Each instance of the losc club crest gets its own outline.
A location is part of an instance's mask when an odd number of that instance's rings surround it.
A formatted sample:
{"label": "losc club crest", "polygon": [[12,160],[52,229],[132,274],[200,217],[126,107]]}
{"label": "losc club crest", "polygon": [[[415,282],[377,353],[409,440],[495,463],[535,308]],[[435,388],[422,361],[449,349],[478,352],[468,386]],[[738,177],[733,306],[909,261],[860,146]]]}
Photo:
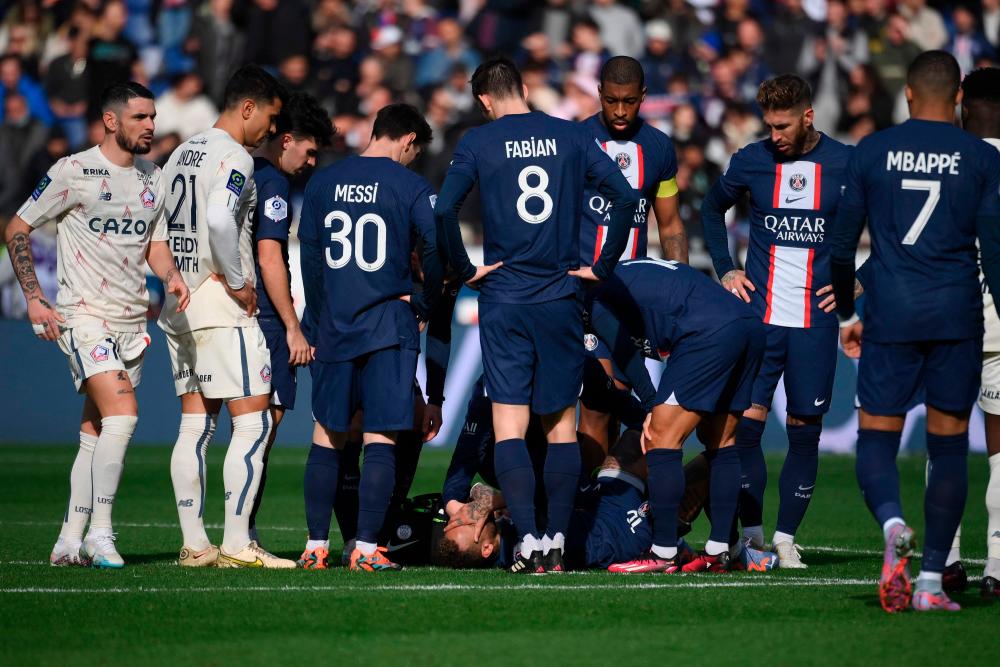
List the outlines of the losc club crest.
{"label": "losc club crest", "polygon": [[140,198],[143,208],[149,209],[153,209],[155,205],[155,197],[148,187],[141,192]]}
{"label": "losc club crest", "polygon": [[108,360],[109,356],[109,349],[101,345],[96,345],[92,350],[90,354],[94,362],[99,363],[103,362]]}
{"label": "losc club crest", "polygon": [[270,365],[266,365],[261,368],[260,372],[260,376],[263,382],[270,382],[272,377],[272,373]]}
{"label": "losc club crest", "polygon": [[627,169],[631,166],[631,158],[629,154],[623,152],[619,153],[615,156],[615,160],[620,169],[623,171]]}
{"label": "losc club crest", "polygon": [[803,191],[807,184],[807,179],[802,173],[796,173],[790,177],[788,182],[791,189],[797,192]]}

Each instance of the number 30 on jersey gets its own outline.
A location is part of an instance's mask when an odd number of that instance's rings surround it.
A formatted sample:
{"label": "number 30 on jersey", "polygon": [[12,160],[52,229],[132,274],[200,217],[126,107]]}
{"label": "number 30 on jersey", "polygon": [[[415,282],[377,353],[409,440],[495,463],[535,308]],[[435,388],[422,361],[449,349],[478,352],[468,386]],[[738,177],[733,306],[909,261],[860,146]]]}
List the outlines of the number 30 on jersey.
{"label": "number 30 on jersey", "polygon": [[[333,248],[329,247],[325,250],[326,264],[333,269],[343,268],[351,262],[352,256],[358,267],[367,272],[378,271],[386,263],[387,230],[386,223],[382,217],[374,213],[363,214],[355,223],[348,214],[342,211],[332,211],[324,218],[324,227],[331,230],[335,223],[339,223],[339,230],[330,232],[330,241],[340,246],[339,256],[334,256]],[[368,261],[364,256],[364,241],[367,227],[374,225],[376,238],[376,252],[373,261]],[[353,242],[351,238],[353,230]]]}

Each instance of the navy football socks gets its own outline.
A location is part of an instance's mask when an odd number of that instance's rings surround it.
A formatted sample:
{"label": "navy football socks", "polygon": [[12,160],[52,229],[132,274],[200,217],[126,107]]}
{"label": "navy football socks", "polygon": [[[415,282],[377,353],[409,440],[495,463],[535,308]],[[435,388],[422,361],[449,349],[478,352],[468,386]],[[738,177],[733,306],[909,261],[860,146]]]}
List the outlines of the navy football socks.
{"label": "navy football socks", "polygon": [[741,472],[741,487],[739,499],[739,514],[740,522],[743,527],[761,526],[763,522],[763,502],[767,479],[767,469],[761,446],[761,441],[766,423],[742,416],[738,424],[736,432],[736,448],[740,460]]}
{"label": "navy football socks", "polygon": [[344,544],[356,538],[357,532],[358,510],[359,505],[358,494],[360,479],[360,459],[362,447],[362,443],[349,441],[341,451],[340,468],[336,497],[333,507]]}
{"label": "navy football socks", "polygon": [[649,502],[653,517],[653,545],[662,548],[675,548],[677,544],[677,522],[678,512],[685,488],[685,478],[683,466],[683,450],[653,449],[647,452],[646,456],[648,472]]}
{"label": "navy football socks", "polygon": [[357,529],[357,541],[376,545],[378,536],[382,528],[395,483],[395,454],[393,445],[381,443],[372,443],[364,445],[364,460],[358,492],[359,505]]}
{"label": "navy football socks", "polygon": [[924,503],[925,521],[925,532],[922,571],[943,572],[956,530],[960,524],[966,501],[968,477],[967,460],[969,445],[968,432],[948,437],[927,433],[927,450],[930,463],[930,469]]}
{"label": "navy football socks", "polygon": [[396,463],[396,477],[392,500],[393,506],[406,500],[413,483],[423,445],[423,434],[419,431],[411,431],[399,432],[398,440],[395,447]]}
{"label": "navy football socks", "polygon": [[[545,536],[552,540],[556,540],[553,546],[562,549],[568,530],[581,471],[581,457],[578,443],[574,441],[569,443],[553,443],[548,446],[544,469],[544,482],[548,503]],[[561,540],[556,539],[558,535],[562,536]]]}
{"label": "navy football socks", "polygon": [[531,459],[524,439],[509,439],[496,443],[494,451],[494,468],[502,492],[519,537],[523,541],[526,536],[531,536],[533,540],[538,540],[538,532],[536,526],[534,501],[535,493],[535,477]]}
{"label": "navy football socks", "polygon": [[818,453],[819,441],[822,428],[821,424],[787,425],[788,449],[779,480],[779,492],[780,500],[776,527],[776,531],[794,536],[806,513],[816,484],[818,469]]}
{"label": "navy football socks", "polygon": [[[881,527],[892,517],[903,518],[900,497],[899,473],[896,465],[896,457],[900,448],[901,432],[859,429],[856,456],[856,473],[859,485],[866,503]],[[951,542],[953,533],[948,538],[948,546]]]}
{"label": "navy football socks", "polygon": [[706,455],[710,463],[710,486],[709,493],[712,510],[710,541],[728,544],[733,520],[736,514],[740,493],[740,479],[741,473],[740,456],[736,447],[728,447],[715,450],[706,450]]}
{"label": "navy football socks", "polygon": [[325,541],[329,539],[331,517],[337,492],[341,453],[333,448],[313,444],[309,452],[305,468],[304,481],[305,515],[310,540]]}

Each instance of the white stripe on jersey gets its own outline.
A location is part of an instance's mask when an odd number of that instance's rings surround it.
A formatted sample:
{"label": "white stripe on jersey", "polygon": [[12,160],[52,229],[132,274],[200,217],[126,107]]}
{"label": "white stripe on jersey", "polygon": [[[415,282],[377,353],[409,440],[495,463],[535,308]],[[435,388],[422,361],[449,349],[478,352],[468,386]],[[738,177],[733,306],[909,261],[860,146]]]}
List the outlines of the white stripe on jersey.
{"label": "white stripe on jersey", "polygon": [[810,299],[812,292],[812,285],[814,250],[809,248],[797,248],[771,245],[766,300],[767,307],[763,321],[768,324],[791,327],[804,328],[810,327]]}
{"label": "white stripe on jersey", "polygon": [[795,161],[786,163],[780,163],[776,165],[775,181],[773,193],[773,207],[783,209],[798,209],[819,210],[821,200],[821,165],[815,162],[807,161]]}

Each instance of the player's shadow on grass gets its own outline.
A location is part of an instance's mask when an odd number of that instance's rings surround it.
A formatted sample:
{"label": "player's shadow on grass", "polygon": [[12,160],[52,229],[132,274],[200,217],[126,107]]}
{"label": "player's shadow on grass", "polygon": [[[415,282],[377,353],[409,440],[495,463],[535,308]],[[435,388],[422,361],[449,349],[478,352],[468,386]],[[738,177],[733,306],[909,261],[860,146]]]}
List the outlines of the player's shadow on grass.
{"label": "player's shadow on grass", "polygon": [[132,564],[162,564],[171,562],[176,564],[178,557],[177,552],[163,552],[163,553],[129,554],[127,558],[127,563]]}

